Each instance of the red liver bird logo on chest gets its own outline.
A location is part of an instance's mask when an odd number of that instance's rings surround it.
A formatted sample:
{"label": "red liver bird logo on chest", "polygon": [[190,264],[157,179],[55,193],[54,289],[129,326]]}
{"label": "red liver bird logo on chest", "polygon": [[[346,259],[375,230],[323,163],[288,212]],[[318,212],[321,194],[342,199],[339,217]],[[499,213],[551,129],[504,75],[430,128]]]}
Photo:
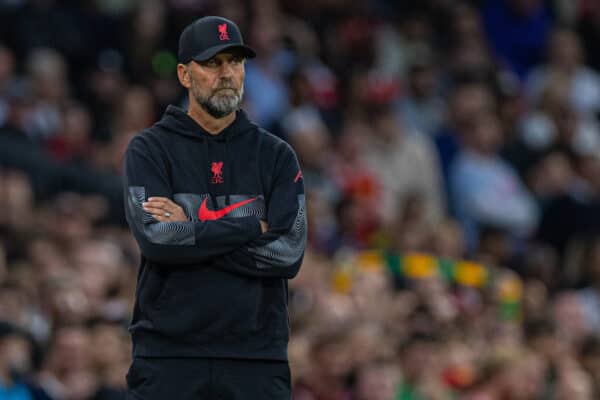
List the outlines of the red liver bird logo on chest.
{"label": "red liver bird logo on chest", "polygon": [[222,169],[223,167],[223,163],[224,162],[221,161],[217,162],[212,162],[211,168],[212,174],[213,172],[212,183],[215,184],[220,184],[224,182],[223,177]]}

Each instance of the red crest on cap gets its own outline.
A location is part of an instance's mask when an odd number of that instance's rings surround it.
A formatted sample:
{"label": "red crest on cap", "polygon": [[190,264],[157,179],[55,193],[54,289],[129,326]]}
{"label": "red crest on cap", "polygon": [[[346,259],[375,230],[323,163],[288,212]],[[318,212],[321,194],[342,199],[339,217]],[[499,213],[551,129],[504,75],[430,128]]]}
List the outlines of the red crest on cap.
{"label": "red crest on cap", "polygon": [[221,41],[230,40],[227,30],[227,24],[225,23],[218,25],[219,38]]}

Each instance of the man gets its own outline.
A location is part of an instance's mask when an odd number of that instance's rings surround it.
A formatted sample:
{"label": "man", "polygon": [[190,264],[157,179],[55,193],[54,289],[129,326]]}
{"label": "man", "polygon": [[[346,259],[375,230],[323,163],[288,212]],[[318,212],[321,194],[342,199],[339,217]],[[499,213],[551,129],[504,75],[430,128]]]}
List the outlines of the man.
{"label": "man", "polygon": [[31,383],[29,377],[31,369],[31,361],[32,343],[28,338],[26,333],[19,328],[8,321],[0,320],[0,399],[29,400],[48,400],[50,399],[44,391]]}
{"label": "man", "polygon": [[287,280],[296,276],[302,261],[306,239],[306,222],[302,176],[295,154],[289,145],[250,122],[240,107],[243,91],[245,58],[255,57],[255,52],[244,44],[239,29],[232,21],[219,17],[203,17],[190,25],[180,34],[178,80],[188,90],[189,106],[187,112],[170,105],[160,121],[134,138],[129,145],[125,159],[127,220],[142,252],[131,330],[134,360],[127,376],[129,399],[290,399],[290,375],[287,359],[289,331],[287,308]]}

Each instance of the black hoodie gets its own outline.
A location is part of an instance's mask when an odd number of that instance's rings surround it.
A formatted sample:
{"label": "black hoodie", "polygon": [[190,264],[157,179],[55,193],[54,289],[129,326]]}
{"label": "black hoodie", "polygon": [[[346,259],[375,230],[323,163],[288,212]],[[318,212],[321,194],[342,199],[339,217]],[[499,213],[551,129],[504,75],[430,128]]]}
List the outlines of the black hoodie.
{"label": "black hoodie", "polygon": [[[161,120],[132,139],[125,155],[125,192],[127,221],[140,247],[142,255],[131,327],[134,356],[163,357],[215,357],[286,360],[289,329],[287,306],[287,280],[296,276],[302,261],[306,240],[306,221],[302,175],[294,152],[288,144],[250,122],[243,111],[238,111],[234,122],[217,135],[210,135],[181,109],[169,105]],[[168,197],[181,206],[190,220],[185,222],[159,222],[142,209],[142,202],[153,196]],[[269,230],[261,235],[260,219],[268,221]]]}

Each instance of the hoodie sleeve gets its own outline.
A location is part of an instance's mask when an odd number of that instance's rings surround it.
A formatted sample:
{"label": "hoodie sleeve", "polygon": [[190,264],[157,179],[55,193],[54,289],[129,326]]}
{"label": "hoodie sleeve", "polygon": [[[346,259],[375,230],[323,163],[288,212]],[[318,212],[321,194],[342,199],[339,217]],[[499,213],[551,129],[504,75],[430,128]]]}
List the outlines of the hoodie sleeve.
{"label": "hoodie sleeve", "polygon": [[291,148],[286,144],[282,160],[274,170],[279,171],[274,181],[273,189],[268,197],[267,214],[269,229],[259,237],[227,254],[214,259],[214,264],[218,267],[231,272],[254,277],[274,277],[292,279],[298,272],[303,259],[307,237],[307,228],[304,189],[302,176],[296,156]]}
{"label": "hoodie sleeve", "polygon": [[153,262],[164,265],[181,264],[196,264],[207,260],[215,256],[227,253],[247,242],[261,235],[260,222],[256,216],[236,218],[223,218],[218,220],[202,222],[195,221],[173,222],[159,222],[142,209],[142,204],[148,197],[157,196],[174,198],[167,174],[167,166],[157,156],[152,154],[140,136],[132,140],[125,154],[125,201],[126,219],[144,257]]}

